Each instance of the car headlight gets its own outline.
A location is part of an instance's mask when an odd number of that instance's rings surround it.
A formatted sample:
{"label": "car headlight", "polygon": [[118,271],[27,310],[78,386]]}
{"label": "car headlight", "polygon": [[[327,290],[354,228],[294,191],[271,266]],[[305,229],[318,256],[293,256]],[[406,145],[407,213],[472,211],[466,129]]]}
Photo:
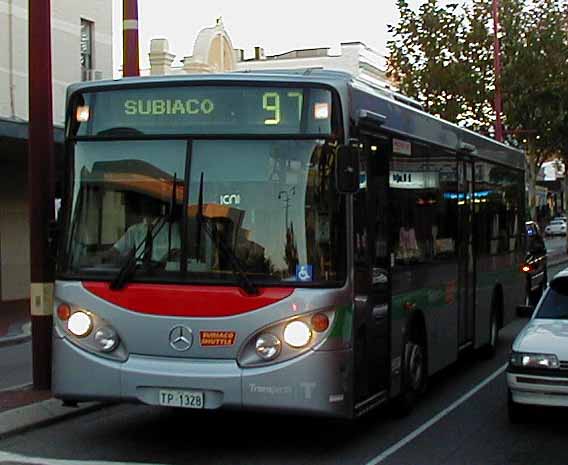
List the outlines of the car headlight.
{"label": "car headlight", "polygon": [[510,358],[510,362],[512,366],[523,368],[533,368],[556,369],[560,368],[560,364],[557,356],[553,354],[527,353],[520,352],[512,352]]}

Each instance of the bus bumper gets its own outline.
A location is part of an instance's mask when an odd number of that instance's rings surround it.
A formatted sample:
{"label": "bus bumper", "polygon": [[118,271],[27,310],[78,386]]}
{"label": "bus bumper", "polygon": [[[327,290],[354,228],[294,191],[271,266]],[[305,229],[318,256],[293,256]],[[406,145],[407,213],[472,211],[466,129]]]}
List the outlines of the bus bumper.
{"label": "bus bumper", "polygon": [[110,401],[139,402],[150,405],[160,405],[160,390],[194,391],[203,393],[205,409],[231,408],[236,409],[294,412],[345,418],[352,417],[352,400],[350,386],[350,350],[332,351],[312,351],[294,359],[267,367],[242,369],[234,360],[169,358],[132,355],[124,362],[114,361],[97,356],[74,345],[64,338],[53,338],[53,391],[56,398],[72,401]]}

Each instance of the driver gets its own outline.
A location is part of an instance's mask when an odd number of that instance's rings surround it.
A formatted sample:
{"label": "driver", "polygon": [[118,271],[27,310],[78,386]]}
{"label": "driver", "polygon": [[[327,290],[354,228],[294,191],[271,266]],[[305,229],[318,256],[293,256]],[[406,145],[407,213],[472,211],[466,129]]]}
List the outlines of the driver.
{"label": "driver", "polygon": [[[180,249],[180,230],[181,226],[179,221],[170,223],[166,220],[164,224],[160,225],[161,221],[159,217],[153,219],[145,218],[140,222],[129,227],[125,233],[111,248],[121,255],[125,255],[133,248],[138,248],[142,242],[146,241],[149,234],[151,233],[153,237],[153,241],[151,241],[151,253],[150,260],[157,262],[166,262],[171,254]],[[140,250],[147,246],[143,245]]]}
{"label": "driver", "polygon": [[[103,260],[113,261],[120,256],[126,255],[133,249],[140,247],[138,255],[144,258],[146,246],[152,249],[149,258],[152,261],[165,263],[179,252],[181,241],[181,225],[180,221],[181,215],[181,206],[177,205],[172,216],[174,220],[172,222],[160,215],[151,214],[147,211],[142,213],[140,221],[130,226],[126,231],[103,255]],[[149,238],[150,234],[153,239],[149,241],[149,245],[145,244],[141,245]],[[131,211],[137,212],[134,205]]]}

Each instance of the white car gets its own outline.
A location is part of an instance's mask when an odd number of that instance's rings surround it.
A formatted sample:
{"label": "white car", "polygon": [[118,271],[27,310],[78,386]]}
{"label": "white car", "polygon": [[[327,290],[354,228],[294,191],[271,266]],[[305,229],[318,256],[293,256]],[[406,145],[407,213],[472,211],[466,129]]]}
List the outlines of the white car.
{"label": "white car", "polygon": [[545,230],[545,234],[548,235],[565,235],[567,230],[567,222],[561,219],[554,219],[546,226]]}
{"label": "white car", "polygon": [[[529,322],[517,336],[513,343],[507,374],[509,418],[513,422],[521,422],[525,417],[527,405],[542,406],[568,407],[568,268],[555,276],[536,307]],[[531,307],[520,307],[518,311],[529,311]]]}

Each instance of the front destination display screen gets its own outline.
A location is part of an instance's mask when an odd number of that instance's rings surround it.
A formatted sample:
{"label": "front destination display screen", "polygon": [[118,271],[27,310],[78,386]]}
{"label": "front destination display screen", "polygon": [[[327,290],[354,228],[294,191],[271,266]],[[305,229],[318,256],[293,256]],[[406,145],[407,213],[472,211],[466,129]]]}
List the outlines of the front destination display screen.
{"label": "front destination display screen", "polygon": [[72,115],[74,132],[78,136],[150,135],[191,134],[308,134],[326,135],[331,133],[332,107],[331,91],[319,88],[208,86],[136,88],[82,93],[75,101],[75,107]]}

